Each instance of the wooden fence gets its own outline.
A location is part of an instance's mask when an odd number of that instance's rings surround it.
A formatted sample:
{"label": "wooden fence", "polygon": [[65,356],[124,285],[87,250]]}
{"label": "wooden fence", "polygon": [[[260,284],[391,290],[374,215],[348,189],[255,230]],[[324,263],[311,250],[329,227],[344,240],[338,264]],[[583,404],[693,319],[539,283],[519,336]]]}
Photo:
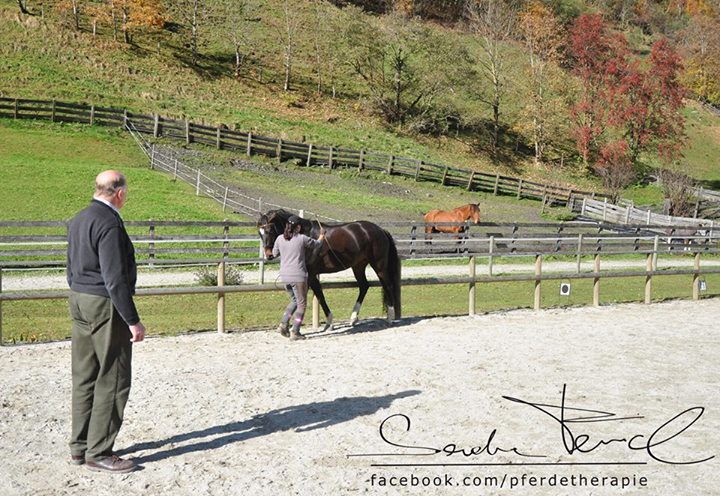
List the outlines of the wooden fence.
{"label": "wooden fence", "polygon": [[716,235],[713,220],[707,219],[683,217],[676,217],[657,213],[637,208],[630,204],[623,206],[611,204],[607,200],[601,201],[584,198],[571,204],[571,210],[578,212],[583,216],[621,225],[633,225],[644,224],[648,226],[653,226],[653,230],[664,233],[681,232],[693,234],[697,232],[709,232],[710,237]]}
{"label": "wooden fence", "polygon": [[283,160],[295,160],[306,166],[318,165],[332,168],[350,168],[380,172],[412,178],[416,181],[428,181],[450,186],[461,187],[470,191],[480,191],[491,192],[496,195],[507,195],[540,200],[547,204],[566,205],[577,197],[592,197],[607,198],[607,195],[577,190],[561,184],[547,184],[496,174],[490,174],[428,162],[416,159],[364,150],[357,150],[289,141],[232,130],[223,125],[211,126],[159,116],[130,112],[124,109],[52,101],[0,98],[0,117],[48,119],[55,122],[67,122],[126,127],[130,121],[137,131],[157,137],[165,137],[181,140],[187,143],[200,143],[218,148],[242,151],[248,155],[261,154]]}
{"label": "wooden fence", "polygon": [[[468,314],[474,314],[476,284],[505,282],[534,281],[533,308],[541,308],[541,288],[543,281],[593,279],[593,304],[600,305],[600,280],[610,278],[645,277],[645,303],[652,302],[652,279],[659,276],[686,275],[692,279],[690,285],[693,299],[700,298],[700,284],[702,275],[720,273],[720,268],[700,267],[701,254],[714,255],[720,252],[717,238],[705,237],[694,239],[694,244],[679,244],[646,230],[646,226],[636,226],[624,232],[613,232],[610,225],[574,222],[561,224],[506,224],[486,223],[470,226],[466,238],[461,240],[445,235],[435,235],[427,240],[422,232],[423,224],[397,223],[385,227],[393,233],[402,259],[421,258],[466,257],[469,261],[467,277],[403,278],[402,286],[419,285],[463,284],[468,286]],[[217,330],[225,331],[225,295],[229,293],[279,291],[276,285],[263,283],[264,260],[259,256],[260,248],[258,236],[248,233],[256,228],[253,223],[227,222],[129,222],[125,223],[138,247],[139,264],[150,266],[168,264],[216,264],[218,287],[170,287],[137,289],[138,296],[197,294],[218,294]],[[62,267],[65,261],[56,257],[64,253],[64,222],[0,222],[0,246],[4,260],[0,259],[0,343],[2,343],[2,302],[45,299],[62,299],[68,297],[68,291],[36,292],[2,292],[3,268],[36,267]],[[225,286],[225,273],[227,264],[258,263],[261,273],[260,284]],[[510,275],[493,275],[493,260],[499,257],[531,256],[535,259],[530,273]],[[642,253],[646,259],[645,270],[601,271],[601,257]],[[569,255],[577,257],[577,270],[563,273],[543,273],[543,259],[549,255]],[[657,270],[657,256],[668,254],[693,255],[693,269]],[[477,258],[488,258],[488,276],[476,276]],[[356,287],[355,282],[329,282],[322,285],[327,289]],[[580,262],[583,257],[592,257],[593,272],[581,272]],[[163,231],[170,228],[195,229],[203,232],[169,235]],[[318,309],[313,305],[313,324],[319,322]],[[215,248],[189,246],[193,244],[215,244]],[[175,244],[173,248],[159,248],[162,243]],[[222,230],[217,235],[207,230]],[[24,228],[35,232],[23,233]],[[131,233],[138,230],[148,233]]]}

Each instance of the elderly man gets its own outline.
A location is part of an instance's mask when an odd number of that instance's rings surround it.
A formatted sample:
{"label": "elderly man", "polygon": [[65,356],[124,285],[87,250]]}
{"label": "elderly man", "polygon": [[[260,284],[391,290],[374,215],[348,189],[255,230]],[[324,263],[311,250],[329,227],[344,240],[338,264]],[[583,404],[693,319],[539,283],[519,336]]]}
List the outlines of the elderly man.
{"label": "elderly man", "polygon": [[127,185],[125,177],[118,171],[108,170],[99,174],[96,179],[94,196],[90,204],[70,221],[68,230],[67,279],[71,290],[69,304],[72,321],[72,426],[70,445],[71,463],[78,465],[85,464],[89,470],[113,473],[126,473],[136,469],[134,461],[120,459],[113,452],[113,446],[123,420],[123,413],[130,392],[132,344],[144,340],[145,332],[133,300],[136,281],[136,266],[133,246],[119,213],[127,199]]}

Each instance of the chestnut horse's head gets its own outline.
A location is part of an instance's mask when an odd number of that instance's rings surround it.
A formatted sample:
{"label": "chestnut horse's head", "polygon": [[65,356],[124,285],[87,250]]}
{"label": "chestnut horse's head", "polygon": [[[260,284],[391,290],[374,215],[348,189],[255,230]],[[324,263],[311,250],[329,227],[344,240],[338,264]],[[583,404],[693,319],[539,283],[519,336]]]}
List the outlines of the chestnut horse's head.
{"label": "chestnut horse's head", "polygon": [[480,223],[480,212],[479,205],[477,204],[468,204],[467,206],[469,209],[469,213],[467,217],[466,216],[466,220],[472,220],[472,222],[476,225]]}

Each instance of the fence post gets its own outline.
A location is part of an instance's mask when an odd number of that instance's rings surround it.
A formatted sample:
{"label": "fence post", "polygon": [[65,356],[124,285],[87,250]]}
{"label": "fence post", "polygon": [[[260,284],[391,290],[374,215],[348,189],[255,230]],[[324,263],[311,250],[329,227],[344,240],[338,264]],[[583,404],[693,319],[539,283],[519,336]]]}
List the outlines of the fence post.
{"label": "fence post", "polygon": [[467,190],[470,191],[472,190],[472,186],[475,174],[475,171],[472,171],[467,185]]}
{"label": "fence post", "polygon": [[14,119],[18,119],[19,117],[19,107],[18,100],[17,97],[14,101]]}
{"label": "fence post", "polygon": [[581,216],[585,216],[587,203],[587,198],[585,197],[583,197],[582,202],[581,212]]}
{"label": "fence post", "polygon": [[647,211],[646,220],[646,225],[650,225],[651,221],[651,211],[649,210]]}
{"label": "fence post", "polygon": [[[469,283],[468,306],[468,313],[470,316],[475,315],[476,311],[476,284],[474,280]],[[476,277],[476,257],[472,255],[469,259],[469,277],[473,279]]]}
{"label": "fence post", "polygon": [[312,306],[312,324],[314,329],[320,328],[319,327],[320,323],[319,322],[319,301],[317,297],[318,296],[313,295]]}
{"label": "fence post", "polygon": [[[154,266],[155,252],[154,254],[155,243],[151,241],[148,243],[149,259],[149,266],[152,267]],[[151,218],[150,220],[149,235],[150,240],[153,240],[155,237],[155,227],[153,223]]]}
{"label": "fence post", "polygon": [[196,196],[199,196],[200,194],[200,171],[198,168],[197,172],[196,187]]}
{"label": "fence post", "polygon": [[658,260],[659,252],[658,254],[659,244],[659,235],[656,235],[654,239],[653,254],[653,264],[652,266],[654,271],[656,271],[658,267]]}
{"label": "fence post", "polygon": [[259,244],[259,260],[260,258],[259,267],[259,284],[264,284],[264,272],[265,264],[264,259],[265,261],[264,255],[263,244],[262,239],[260,239]]}
{"label": "fence post", "polygon": [[577,273],[579,274],[581,271],[582,246],[583,242],[583,233],[579,233],[578,235],[577,256]]}
{"label": "fence post", "polygon": [[217,329],[219,333],[226,333],[225,324],[225,293],[219,290],[225,285],[225,262],[221,261],[218,265],[217,272],[217,285],[219,289],[218,293],[217,310]]}
{"label": "fence post", "polygon": [[95,108],[95,104],[91,105],[90,114],[90,118],[89,123],[91,126],[94,125],[94,120]]}
{"label": "fence post", "polygon": [[414,179],[415,183],[416,182],[419,180],[419,176],[421,168],[423,164],[423,162],[424,161],[421,160],[417,161],[417,162],[415,174]]}
{"label": "fence post", "polygon": [[596,276],[593,280],[593,306],[599,306],[600,302],[600,279],[599,275],[600,269],[600,254],[595,254],[594,261],[594,272]]}
{"label": "fence post", "polygon": [[216,146],[218,150],[222,149],[222,130],[220,126],[218,126],[216,130]]}
{"label": "fence post", "polygon": [[54,100],[52,100],[51,115],[51,121],[54,122],[55,122],[56,114],[56,101]]}
{"label": "fence post", "polygon": [[494,184],[493,195],[497,197],[499,185],[499,178],[500,180],[499,173],[495,175],[495,182]]}
{"label": "fence post", "polygon": [[534,310],[540,310],[541,306],[541,281],[540,277],[542,274],[542,254],[536,254],[535,259],[535,272],[536,280],[535,278],[534,301]]}
{"label": "fence post", "polygon": [[282,148],[283,142],[282,138],[278,138],[277,148],[276,153],[278,164],[282,162]]}
{"label": "fence post", "polygon": [[363,170],[364,166],[365,150],[361,148],[360,153],[359,162],[358,166],[358,170],[361,171]]}
{"label": "fence post", "polygon": [[445,183],[448,171],[448,166],[445,166],[441,182],[441,185],[445,186]]}
{"label": "fence post", "polygon": [[185,132],[186,144],[190,144],[191,142],[190,127],[190,123],[186,118],[185,120]]}
{"label": "fence post", "polygon": [[410,255],[414,257],[416,253],[415,244],[416,246],[416,239],[417,227],[414,223],[411,227],[410,232],[410,242],[411,246]]}
{"label": "fence post", "polygon": [[155,169],[154,168],[155,152],[155,146],[154,142],[151,146],[150,166],[151,170]]}
{"label": "fence post", "polygon": [[388,162],[387,173],[388,175],[392,175],[394,162],[394,155],[391,154]]}
{"label": "fence post", "polygon": [[[0,300],[0,346],[3,346],[3,321],[2,304],[2,300]],[[2,267],[0,267],[0,296],[2,293]]]}
{"label": "fence post", "polygon": [[173,181],[176,181],[177,179],[178,166],[178,162],[177,157],[174,161],[174,168]]}
{"label": "fence post", "polygon": [[123,112],[123,127],[124,129],[128,127],[128,113],[127,109],[124,109]]}
{"label": "fence post", "polygon": [[602,216],[602,220],[605,222],[607,219],[607,198],[604,198]]}
{"label": "fence post", "polygon": [[313,144],[309,144],[308,149],[307,157],[306,162],[306,166],[309,167],[311,166],[312,153],[313,149]]}
{"label": "fence post", "polygon": [[626,206],[625,223],[626,225],[629,224],[631,209],[630,205],[628,205]]}
{"label": "fence post", "polygon": [[692,296],[693,300],[700,300],[699,282],[699,278],[700,274],[699,275],[700,265],[700,256],[701,256],[700,252],[696,252],[694,258],[694,269],[695,271],[693,275],[692,292]]}
{"label": "fence post", "polygon": [[227,186],[226,185],[223,200],[223,212],[225,212],[227,203],[228,193],[229,187]]}
{"label": "fence post", "polygon": [[645,304],[650,304],[652,300],[652,277],[651,273],[653,269],[652,264],[652,258],[653,258],[652,254],[647,254],[646,261],[646,272],[647,272],[645,284]]}
{"label": "fence post", "polygon": [[522,193],[522,189],[523,181],[521,178],[518,183],[517,196],[517,200],[521,199]]}
{"label": "fence post", "polygon": [[491,276],[493,275],[493,264],[494,240],[494,236],[490,236],[489,247],[489,252],[488,271],[488,275]]}
{"label": "fence post", "polygon": [[331,146],[329,150],[329,154],[328,163],[330,169],[332,169],[334,168],[333,159],[334,151],[334,147]]}
{"label": "fence post", "polygon": [[154,116],[153,135],[156,139],[159,135],[159,114],[156,113]]}
{"label": "fence post", "polygon": [[249,156],[251,156],[252,146],[252,133],[250,132],[249,131],[247,135],[246,154]]}

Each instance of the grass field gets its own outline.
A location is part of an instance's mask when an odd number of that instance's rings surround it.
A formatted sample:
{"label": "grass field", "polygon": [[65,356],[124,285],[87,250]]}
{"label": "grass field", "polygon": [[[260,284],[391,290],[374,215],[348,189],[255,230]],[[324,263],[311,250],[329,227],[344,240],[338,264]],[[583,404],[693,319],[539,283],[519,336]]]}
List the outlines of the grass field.
{"label": "grass field", "polygon": [[[221,220],[227,215],[210,199],[195,196],[192,187],[148,168],[145,158],[127,134],[111,129],[27,121],[0,121],[0,220],[66,220],[87,203],[92,194],[92,183],[97,172],[110,166],[127,172],[130,188],[130,200],[123,214],[128,220]],[[215,296],[138,297],[138,306],[152,336],[213,329],[216,317]],[[3,302],[3,342],[45,341],[68,338],[69,322],[65,301],[60,300]],[[280,290],[270,293],[227,295],[227,328],[242,330],[273,327],[285,304],[285,294]],[[467,310],[467,287],[463,284],[439,286],[409,286],[404,289],[403,305],[405,317],[464,314]],[[532,305],[533,286],[532,282],[482,284],[478,286],[477,309],[482,312],[513,308],[526,308]],[[643,298],[642,277],[602,282],[602,302],[637,301]],[[591,281],[573,282],[572,297],[560,297],[553,284],[547,283],[543,292],[542,307],[582,305],[592,302]],[[656,299],[687,298],[691,294],[690,277],[656,278],[654,294]],[[327,297],[338,319],[348,319],[355,297],[355,290],[333,290]],[[501,199],[493,207],[521,215],[519,208],[536,211],[537,202],[517,203],[511,199]],[[364,316],[381,316],[380,291],[372,289],[362,310]],[[339,195],[335,200],[338,209],[350,202],[366,202],[370,191],[359,194]],[[707,277],[709,290],[706,295],[718,295],[720,278]],[[356,180],[350,176],[349,184]]]}

